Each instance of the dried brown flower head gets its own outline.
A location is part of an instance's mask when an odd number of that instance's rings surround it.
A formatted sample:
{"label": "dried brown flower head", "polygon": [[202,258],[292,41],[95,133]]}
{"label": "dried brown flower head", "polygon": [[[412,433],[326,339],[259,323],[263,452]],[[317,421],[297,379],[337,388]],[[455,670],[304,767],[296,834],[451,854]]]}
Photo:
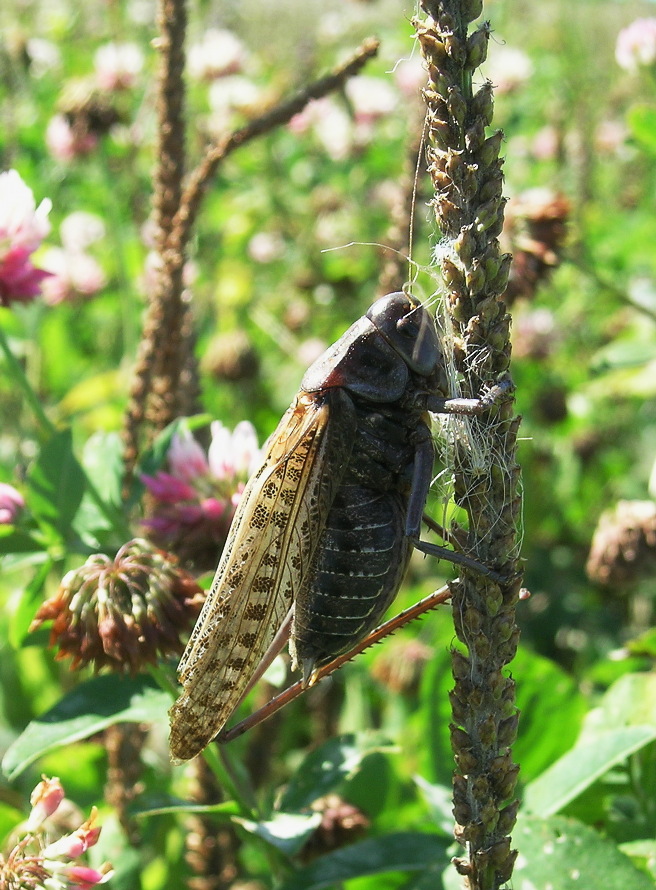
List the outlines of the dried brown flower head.
{"label": "dried brown flower head", "polygon": [[510,200],[505,208],[505,221],[502,239],[503,249],[511,251],[514,256],[504,300],[508,306],[518,298],[532,298],[541,282],[545,281],[561,261],[562,252],[567,233],[567,224],[571,206],[565,196],[547,189],[531,189]]}
{"label": "dried brown flower head", "polygon": [[259,371],[259,357],[248,336],[242,331],[234,331],[226,334],[216,336],[210,343],[203,359],[202,365],[204,370],[217,380],[222,380],[233,382],[255,378]]}
{"label": "dried brown flower head", "polygon": [[619,501],[615,508],[602,514],[594,534],[586,567],[586,571],[590,580],[607,587],[625,588],[656,572],[656,503],[652,501]]}
{"label": "dried brown flower head", "polygon": [[182,652],[183,645],[180,635],[194,625],[204,598],[201,590],[192,577],[179,567],[177,558],[142,539],[135,539],[122,546],[114,559],[102,554],[93,554],[83,566],[66,573],[57,592],[40,607],[29,630],[36,630],[46,621],[53,621],[49,644],[58,647],[57,659],[71,657],[73,670],[92,664],[96,671],[105,666],[114,671],[136,673],[148,663],[154,663],[158,656]]}
{"label": "dried brown flower head", "polygon": [[73,131],[79,137],[88,135],[103,136],[117,123],[121,122],[122,116],[113,101],[113,97],[97,88],[94,82],[81,79],[69,81],[57,103],[58,110],[65,117]]}
{"label": "dried brown flower head", "polygon": [[312,806],[313,811],[322,813],[322,821],[301,850],[300,857],[303,861],[309,861],[319,856],[360,839],[369,827],[370,823],[368,818],[361,810],[345,801],[336,794],[330,794],[314,802]]}
{"label": "dried brown flower head", "polygon": [[416,693],[426,664],[433,655],[433,649],[420,641],[415,639],[397,641],[378,656],[372,667],[372,676],[391,691],[397,694]]}

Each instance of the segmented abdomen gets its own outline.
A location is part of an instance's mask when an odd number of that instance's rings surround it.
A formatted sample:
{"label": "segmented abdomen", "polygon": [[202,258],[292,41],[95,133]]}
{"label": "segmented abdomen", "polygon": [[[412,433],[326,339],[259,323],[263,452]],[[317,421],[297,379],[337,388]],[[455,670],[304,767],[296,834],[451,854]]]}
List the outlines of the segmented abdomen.
{"label": "segmented abdomen", "polygon": [[404,532],[406,504],[404,495],[394,491],[379,492],[360,484],[348,482],[342,484],[330,510],[325,530],[320,541],[313,573],[307,590],[296,599],[293,635],[295,658],[307,676],[309,667],[321,664],[347,651],[375,626],[396,595],[405,572],[412,547]]}

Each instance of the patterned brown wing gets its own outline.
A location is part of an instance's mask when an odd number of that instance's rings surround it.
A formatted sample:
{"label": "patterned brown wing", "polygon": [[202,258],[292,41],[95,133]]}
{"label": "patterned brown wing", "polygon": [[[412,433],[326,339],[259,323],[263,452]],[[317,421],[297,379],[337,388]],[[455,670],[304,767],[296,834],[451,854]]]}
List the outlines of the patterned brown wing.
{"label": "patterned brown wing", "polygon": [[248,482],[235,515],[213,584],[177,670],[185,691],[171,708],[171,750],[173,758],[184,761],[198,754],[222,728],[242,697],[251,677],[286,616],[313,563],[314,555],[335,491],[349,457],[355,426],[354,408],[348,397],[337,389],[323,397],[301,394],[291,405],[267,443],[263,464]]}

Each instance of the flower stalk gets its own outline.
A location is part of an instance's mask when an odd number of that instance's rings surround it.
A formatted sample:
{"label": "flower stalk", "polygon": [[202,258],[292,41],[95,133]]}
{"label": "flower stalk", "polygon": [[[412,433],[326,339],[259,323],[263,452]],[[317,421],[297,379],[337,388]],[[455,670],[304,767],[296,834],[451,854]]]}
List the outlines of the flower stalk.
{"label": "flower stalk", "polygon": [[[507,400],[470,424],[469,434],[453,444],[455,501],[468,514],[467,551],[509,580],[500,584],[465,567],[453,589],[453,611],[456,634],[462,646],[453,650],[452,741],[455,755],[454,796],[455,834],[467,853],[453,862],[470,890],[495,890],[511,878],[516,852],[511,849],[511,834],[518,807],[514,792],[518,768],[512,761],[511,748],[517,729],[514,683],[503,671],[515,655],[519,634],[514,615],[520,587],[517,554],[517,528],[521,505],[519,494],[520,471],[514,459],[519,418],[514,416],[512,402]],[[503,223],[501,132],[488,133],[494,111],[491,83],[473,89],[473,74],[486,58],[489,31],[488,22],[469,32],[469,26],[482,12],[482,0],[421,0],[426,19],[414,22],[430,78],[424,93],[427,108],[428,168],[435,190],[434,207],[442,238],[435,255],[445,285],[447,309],[454,332],[454,355],[459,384],[458,396],[475,397],[510,374],[510,320],[501,297],[506,288],[511,256],[501,252],[498,239]]]}

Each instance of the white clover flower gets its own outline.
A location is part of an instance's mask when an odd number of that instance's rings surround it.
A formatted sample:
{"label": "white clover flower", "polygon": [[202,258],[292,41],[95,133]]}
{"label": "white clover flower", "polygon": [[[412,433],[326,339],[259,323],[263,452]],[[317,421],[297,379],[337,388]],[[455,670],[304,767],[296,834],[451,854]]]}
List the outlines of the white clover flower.
{"label": "white clover flower", "polygon": [[653,65],[656,61],[656,18],[638,18],[619,32],[616,43],[615,56],[619,66],[634,74],[639,68]]}
{"label": "white clover flower", "polygon": [[20,249],[28,254],[34,252],[49,233],[51,227],[47,218],[52,206],[50,199],[44,199],[37,208],[32,191],[22,179],[15,169],[0,174],[0,260],[12,252]]}
{"label": "white clover flower", "polygon": [[116,43],[112,42],[99,47],[94,56],[94,64],[98,85],[101,89],[109,91],[129,89],[134,86],[143,68],[144,62],[144,56],[140,47],[133,43]]}
{"label": "white clover flower", "polygon": [[192,79],[209,81],[214,79],[241,72],[247,60],[247,51],[240,39],[230,31],[214,28],[205,32],[201,41],[191,46],[188,53],[188,69]]}

